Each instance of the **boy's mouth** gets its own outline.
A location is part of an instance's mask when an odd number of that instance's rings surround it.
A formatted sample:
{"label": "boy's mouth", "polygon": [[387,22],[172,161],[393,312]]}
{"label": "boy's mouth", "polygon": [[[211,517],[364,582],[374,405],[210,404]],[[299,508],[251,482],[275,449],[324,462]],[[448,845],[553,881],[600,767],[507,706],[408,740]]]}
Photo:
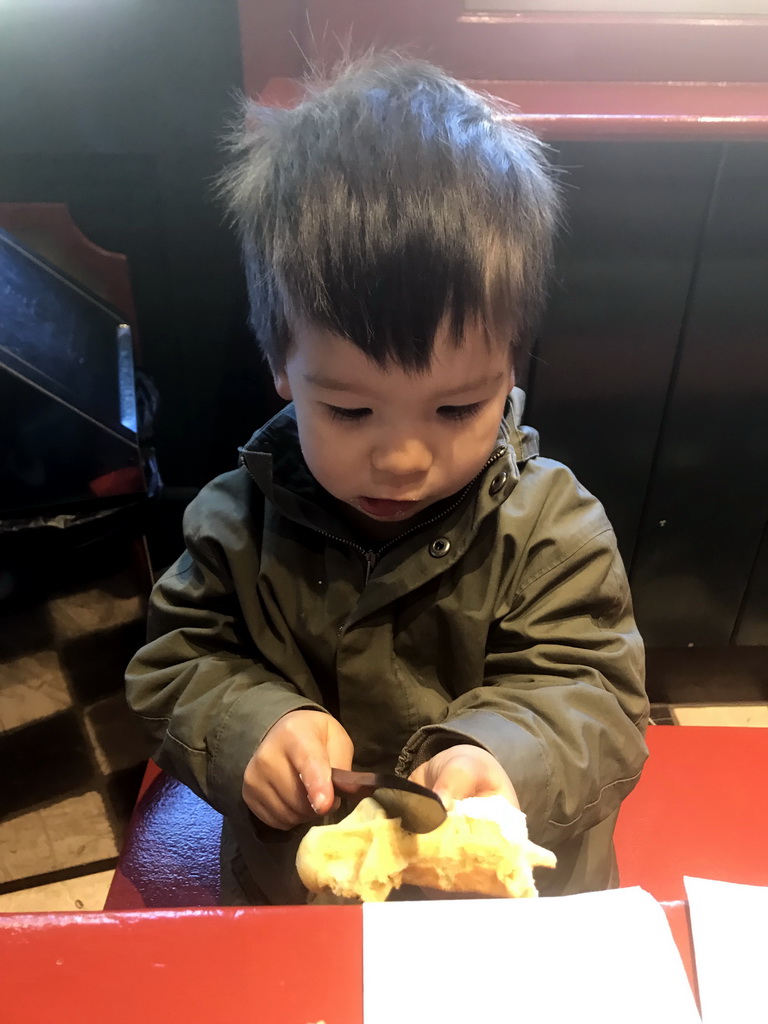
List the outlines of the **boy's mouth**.
{"label": "boy's mouth", "polygon": [[418,502],[414,501],[398,501],[365,497],[359,497],[358,502],[359,507],[365,514],[377,519],[386,520],[395,520],[401,518],[414,510]]}

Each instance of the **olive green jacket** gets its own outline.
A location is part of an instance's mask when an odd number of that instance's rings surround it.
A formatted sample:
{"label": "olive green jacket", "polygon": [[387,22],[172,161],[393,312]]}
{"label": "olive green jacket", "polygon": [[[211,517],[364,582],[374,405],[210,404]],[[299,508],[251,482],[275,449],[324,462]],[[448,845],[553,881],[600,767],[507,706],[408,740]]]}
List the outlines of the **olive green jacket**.
{"label": "olive green jacket", "polygon": [[290,904],[307,899],[293,865],[303,827],[284,834],[263,825],[247,809],[241,794],[244,768],[267,731],[284,714],[299,709],[327,710],[341,721],[355,744],[355,768],[406,774],[452,742],[477,743],[497,757],[514,785],[534,841],[558,853],[558,869],[538,875],[542,893],[568,893],[616,885],[612,837],[618,807],[639,777],[647,752],[643,737],[647,719],[643,651],[614,534],[600,505],[563,465],[538,456],[536,432],[518,426],[509,405],[496,448],[481,474],[443,514],[371,552],[340,522],[301,457],[293,407],[284,409],[241,450],[241,467],[217,478],[192,502],[185,516],[186,551],[156,585],[151,599],[148,641],[128,666],[127,697],[157,743],[156,761],[225,815],[225,841],[234,834],[240,884],[251,900]]}

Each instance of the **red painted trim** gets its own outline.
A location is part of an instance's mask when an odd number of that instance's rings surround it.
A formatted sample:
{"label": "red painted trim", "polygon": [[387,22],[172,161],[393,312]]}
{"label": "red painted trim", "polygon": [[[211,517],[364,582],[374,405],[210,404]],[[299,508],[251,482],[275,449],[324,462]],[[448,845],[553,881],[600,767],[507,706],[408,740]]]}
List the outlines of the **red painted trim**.
{"label": "red painted trim", "polygon": [[306,0],[238,0],[243,70],[244,91],[248,95],[255,96],[270,78],[278,76],[302,76],[306,66],[302,51],[303,34],[306,27]]}
{"label": "red painted trim", "polygon": [[309,61],[328,67],[346,52],[358,53],[370,47],[397,47],[441,65],[458,78],[481,80],[661,82],[768,82],[768,17],[723,18],[585,13],[465,12],[462,0],[287,0],[270,4],[259,0],[239,0],[245,91],[255,96],[272,77],[301,77]]}
{"label": "red painted trim", "polygon": [[341,38],[357,52],[371,46],[405,46],[413,53],[434,61],[461,79],[665,81],[766,81],[768,77],[768,19],[756,17],[727,18],[571,13],[466,12],[462,0],[388,0],[387,5],[374,0],[306,0],[307,22],[304,39],[308,55],[326,63],[339,56]]}
{"label": "red painted trim", "polygon": [[475,81],[468,84],[515,104],[520,110],[519,119],[539,134],[554,139],[627,138],[768,139],[768,85],[758,84],[560,82],[519,82]]}
{"label": "red painted trim", "polygon": [[[554,140],[579,139],[631,139],[768,140],[768,85],[752,84],[735,85],[699,83],[674,84],[664,83],[540,82],[471,80],[466,84],[515,104],[519,109],[517,119],[542,136]],[[303,92],[299,81],[288,79],[274,79],[267,84],[260,98],[264,103],[277,106],[291,106],[300,101]]]}
{"label": "red painted trim", "polygon": [[565,17],[500,19],[463,17],[448,27],[434,50],[434,58],[462,78],[509,78],[539,80],[677,82],[765,82],[768,75],[768,22],[680,21],[583,18]]}

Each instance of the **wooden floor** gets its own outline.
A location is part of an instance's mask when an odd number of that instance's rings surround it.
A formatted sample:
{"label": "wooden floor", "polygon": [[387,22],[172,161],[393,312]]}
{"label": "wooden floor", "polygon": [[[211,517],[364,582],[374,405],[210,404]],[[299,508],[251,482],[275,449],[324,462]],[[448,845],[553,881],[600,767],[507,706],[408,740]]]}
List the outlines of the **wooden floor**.
{"label": "wooden floor", "polygon": [[100,558],[83,569],[80,580],[61,586],[44,581],[39,588],[28,580],[0,602],[0,772],[4,781],[0,797],[0,901],[14,898],[15,891],[30,889],[32,901],[49,892],[55,901],[71,899],[89,904],[100,901],[102,894],[87,894],[77,876],[101,876],[114,867],[125,826],[131,813],[150,749],[124,697],[124,671],[131,654],[145,641],[143,586],[134,569],[129,547],[124,554],[116,550],[111,564]]}

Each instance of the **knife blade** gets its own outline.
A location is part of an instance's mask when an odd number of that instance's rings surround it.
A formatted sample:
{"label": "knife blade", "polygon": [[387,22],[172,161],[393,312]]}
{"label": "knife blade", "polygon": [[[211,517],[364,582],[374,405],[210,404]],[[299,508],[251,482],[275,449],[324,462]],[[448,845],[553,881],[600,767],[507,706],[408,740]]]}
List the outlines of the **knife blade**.
{"label": "knife blade", "polygon": [[434,791],[393,774],[350,771],[332,768],[331,777],[335,792],[360,798],[371,796],[382,806],[390,818],[400,818],[402,826],[406,831],[418,833],[432,832],[446,820],[447,812],[440,798]]}

